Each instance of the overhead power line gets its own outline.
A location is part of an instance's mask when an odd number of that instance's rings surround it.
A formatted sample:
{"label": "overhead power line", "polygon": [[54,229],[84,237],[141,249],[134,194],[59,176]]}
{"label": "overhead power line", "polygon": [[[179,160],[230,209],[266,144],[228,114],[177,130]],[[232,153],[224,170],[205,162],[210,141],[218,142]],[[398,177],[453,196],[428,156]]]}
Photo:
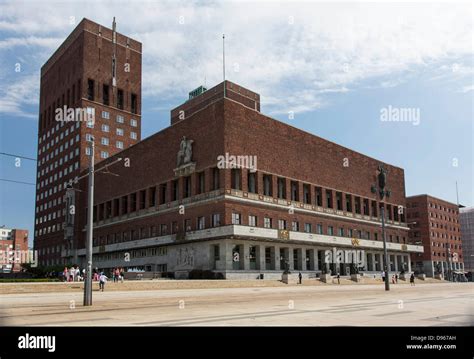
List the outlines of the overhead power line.
{"label": "overhead power line", "polygon": [[35,186],[36,184],[34,183],[19,181],[6,179],[0,178],[0,181],[10,182],[15,183],[22,184],[31,185]]}
{"label": "overhead power line", "polygon": [[34,161],[37,161],[37,159],[29,157],[18,155],[2,152],[0,152],[1,156],[2,155],[18,158]]}

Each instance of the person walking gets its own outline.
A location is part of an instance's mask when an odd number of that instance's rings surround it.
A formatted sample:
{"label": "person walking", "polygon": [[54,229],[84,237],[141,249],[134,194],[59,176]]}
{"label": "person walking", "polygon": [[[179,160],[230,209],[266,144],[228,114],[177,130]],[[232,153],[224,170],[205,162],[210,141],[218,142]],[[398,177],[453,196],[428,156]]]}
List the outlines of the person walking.
{"label": "person walking", "polygon": [[415,286],[415,277],[413,272],[410,277],[410,280],[411,286]]}
{"label": "person walking", "polygon": [[302,275],[300,271],[298,276],[299,280],[299,284],[302,284]]}
{"label": "person walking", "polygon": [[120,270],[120,279],[123,284],[124,281],[124,271],[123,266]]}
{"label": "person walking", "polygon": [[340,275],[341,274],[337,273],[337,279],[339,285],[340,283]]}
{"label": "person walking", "polygon": [[102,271],[101,274],[99,278],[99,290],[101,290],[103,292],[105,288],[105,283],[106,283],[108,278],[107,277]]}
{"label": "person walking", "polygon": [[395,284],[395,275],[392,275],[392,284]]}
{"label": "person walking", "polygon": [[398,284],[398,274],[395,274],[395,283]]}
{"label": "person walking", "polygon": [[67,266],[66,266],[63,271],[63,273],[64,281],[67,282],[68,280],[68,270]]}

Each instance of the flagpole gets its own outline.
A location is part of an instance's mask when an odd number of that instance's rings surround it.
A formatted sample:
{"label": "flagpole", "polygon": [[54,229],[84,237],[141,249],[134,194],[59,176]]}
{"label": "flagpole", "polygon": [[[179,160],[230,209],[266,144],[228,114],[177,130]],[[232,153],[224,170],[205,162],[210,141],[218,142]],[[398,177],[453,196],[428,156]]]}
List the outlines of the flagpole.
{"label": "flagpole", "polygon": [[226,96],[226,92],[225,75],[225,34],[223,34],[223,75],[224,93],[224,99]]}

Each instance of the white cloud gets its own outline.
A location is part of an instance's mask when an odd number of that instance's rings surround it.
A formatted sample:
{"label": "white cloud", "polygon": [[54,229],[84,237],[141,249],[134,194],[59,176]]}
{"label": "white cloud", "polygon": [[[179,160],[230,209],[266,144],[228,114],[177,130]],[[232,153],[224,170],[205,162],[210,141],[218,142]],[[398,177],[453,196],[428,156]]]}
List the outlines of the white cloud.
{"label": "white cloud", "polygon": [[9,85],[5,86],[0,89],[0,114],[8,114],[20,117],[31,118],[35,119],[39,116],[35,113],[31,113],[24,109],[25,105],[34,105],[38,103],[39,93],[39,72],[31,75],[24,75],[18,74],[16,79],[12,81]]}
{"label": "white cloud", "polygon": [[143,42],[143,95],[164,100],[178,98],[185,99],[187,92],[206,81],[211,86],[222,80],[222,33],[226,33],[226,52],[227,78],[262,94],[262,104],[273,113],[301,112],[314,110],[328,103],[323,96],[334,96],[336,92],[356,91],[362,81],[376,79],[380,87],[397,86],[415,68],[472,56],[472,4],[418,4],[331,3],[245,2],[206,2],[202,3],[137,1],[131,2],[104,1],[84,2],[34,2],[22,3],[5,1],[0,7],[0,31],[9,36],[0,41],[0,48],[16,46],[25,39],[29,39],[29,46],[50,48],[55,39],[64,39],[72,29],[69,17],[74,16],[77,23],[84,16],[108,26],[116,15],[119,31]]}

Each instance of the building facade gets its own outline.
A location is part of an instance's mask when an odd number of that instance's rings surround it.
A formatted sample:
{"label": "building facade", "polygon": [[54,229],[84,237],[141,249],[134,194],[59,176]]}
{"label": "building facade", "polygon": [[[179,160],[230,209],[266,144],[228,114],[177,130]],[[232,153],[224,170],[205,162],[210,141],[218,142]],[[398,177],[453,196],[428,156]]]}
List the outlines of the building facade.
{"label": "building facade", "polygon": [[459,209],[457,205],[425,194],[415,196],[407,197],[407,218],[410,228],[409,238],[411,243],[416,244],[421,244],[424,249],[423,253],[412,254],[411,258],[413,269],[428,276],[442,275],[445,279],[455,274],[461,274],[464,270],[463,246],[461,240],[461,230],[459,218]]}
{"label": "building facade", "polygon": [[[0,263],[0,272],[4,273],[17,272],[21,271],[22,267],[20,261],[21,256],[13,257],[15,252],[21,251],[24,252],[28,251],[28,230],[16,229],[0,228],[0,250],[2,253],[2,260]],[[8,259],[10,258],[16,258],[13,262]]]}
{"label": "building facade", "polygon": [[[214,271],[226,278],[280,278],[283,270],[299,271],[305,276],[315,275],[320,271],[347,274],[353,269],[349,262],[327,261],[327,256],[336,251],[357,252],[361,259],[357,269],[376,275],[383,269],[383,260],[380,207],[386,206],[386,235],[390,257],[390,270],[411,272],[409,254],[422,251],[422,247],[408,244],[408,229],[405,218],[405,187],[403,170],[387,164],[389,195],[382,204],[372,189],[377,180],[377,170],[381,162],[315,136],[261,114],[259,95],[227,80],[172,110],[170,126],[101,163],[114,173],[113,179],[107,174],[96,173],[94,208],[94,266],[103,269],[118,267],[157,272],[171,272],[177,277],[186,277],[193,271]],[[85,209],[79,217],[83,231],[75,247],[82,248],[62,255],[85,262]],[[81,193],[87,192],[87,183],[79,182]]]}
{"label": "building facade", "polygon": [[[94,209],[93,266],[102,269],[117,267],[172,274],[176,277],[188,277],[192,271],[212,271],[226,278],[280,278],[283,270],[300,271],[305,276],[326,272],[345,274],[359,270],[377,276],[384,268],[380,208],[384,206],[389,257],[388,267],[391,272],[411,272],[410,253],[422,253],[422,247],[408,242],[408,228],[405,216],[406,201],[403,169],[376,160],[273,119],[260,113],[260,95],[227,80],[208,90],[201,87],[191,92],[187,101],[171,111],[170,126],[140,142],[141,62],[141,44],[111,30],[84,19],[42,69],[38,154],[38,175],[35,240],[42,265],[64,263],[85,265],[85,251],[87,207],[87,167],[89,160],[89,140],[94,139],[96,150]],[[95,113],[94,121],[56,121],[51,113],[65,105],[75,108],[85,108],[87,113]],[[387,171],[387,196],[381,201],[376,190],[378,170],[382,167]]]}
{"label": "building facade", "polygon": [[464,261],[465,271],[468,272],[472,281],[474,270],[474,207],[469,208],[460,208],[460,219],[461,231],[462,247],[464,255]]}
{"label": "building facade", "polygon": [[[41,265],[62,264],[61,250],[72,242],[65,239],[65,225],[67,214],[76,212],[73,208],[67,209],[64,201],[65,188],[68,183],[77,180],[82,170],[88,166],[89,158],[88,140],[94,135],[96,145],[95,162],[97,163],[141,141],[141,43],[115,31],[115,21],[111,30],[84,18],[41,69],[40,100],[38,130],[38,157],[35,218],[35,249],[39,251]],[[69,237],[78,236],[81,232],[76,223],[69,223],[71,227]],[[81,196],[77,196],[76,206],[82,206]]]}

